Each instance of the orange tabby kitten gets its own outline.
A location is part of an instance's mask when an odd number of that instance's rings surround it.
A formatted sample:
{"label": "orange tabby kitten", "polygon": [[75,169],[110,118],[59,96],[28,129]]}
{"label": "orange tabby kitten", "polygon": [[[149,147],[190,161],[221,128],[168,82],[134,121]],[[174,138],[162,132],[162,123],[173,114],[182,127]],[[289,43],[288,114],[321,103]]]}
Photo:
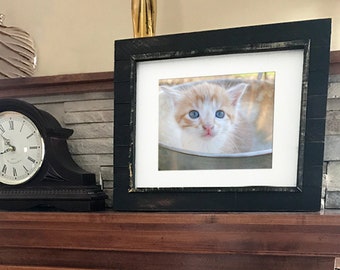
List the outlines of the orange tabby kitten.
{"label": "orange tabby kitten", "polygon": [[[245,83],[239,83],[226,87],[215,83],[207,82],[200,82],[180,86],[170,87],[161,87],[160,102],[160,142],[176,148],[197,152],[217,154],[247,152],[252,150],[253,140],[253,127],[243,113],[242,105],[241,101],[249,85]],[[172,132],[164,132],[163,128]]]}

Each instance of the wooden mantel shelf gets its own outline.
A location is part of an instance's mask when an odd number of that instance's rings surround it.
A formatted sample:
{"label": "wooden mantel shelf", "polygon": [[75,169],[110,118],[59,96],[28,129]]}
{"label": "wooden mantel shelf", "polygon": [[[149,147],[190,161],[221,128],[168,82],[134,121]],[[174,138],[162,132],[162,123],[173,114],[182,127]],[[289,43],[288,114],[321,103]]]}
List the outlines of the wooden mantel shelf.
{"label": "wooden mantel shelf", "polygon": [[89,73],[71,74],[51,76],[35,77],[29,77],[9,79],[2,79],[0,85],[0,98],[17,98],[37,96],[46,96],[53,95],[82,93],[93,92],[100,92],[113,91],[113,82],[114,72],[99,72],[97,73]]}
{"label": "wooden mantel shelf", "polygon": [[334,259],[340,256],[340,212],[316,213],[120,213],[107,211],[100,213],[17,212],[0,212],[0,269],[171,269],[243,269],[323,269],[334,269]]}

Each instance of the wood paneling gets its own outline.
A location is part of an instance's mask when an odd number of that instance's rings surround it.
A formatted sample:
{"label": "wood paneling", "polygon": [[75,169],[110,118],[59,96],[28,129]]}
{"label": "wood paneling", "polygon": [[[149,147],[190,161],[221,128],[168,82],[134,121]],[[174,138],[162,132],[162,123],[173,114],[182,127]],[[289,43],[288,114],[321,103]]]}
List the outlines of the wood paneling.
{"label": "wood paneling", "polygon": [[113,91],[113,72],[102,72],[100,73],[92,73],[76,74],[40,77],[31,77],[12,79],[4,79],[0,80],[0,98],[17,98],[35,96],[45,96],[59,94],[67,94],[102,91]]}
{"label": "wood paneling", "polygon": [[332,51],[330,55],[330,68],[329,72],[331,76],[332,75],[340,74],[340,51]]}
{"label": "wood paneling", "polygon": [[326,214],[312,213],[308,214],[298,213],[205,213],[117,213],[113,212],[97,213],[30,213],[2,212],[0,216],[0,265],[40,267],[57,267],[79,269],[241,269],[334,269],[334,258],[340,256],[340,213]]}

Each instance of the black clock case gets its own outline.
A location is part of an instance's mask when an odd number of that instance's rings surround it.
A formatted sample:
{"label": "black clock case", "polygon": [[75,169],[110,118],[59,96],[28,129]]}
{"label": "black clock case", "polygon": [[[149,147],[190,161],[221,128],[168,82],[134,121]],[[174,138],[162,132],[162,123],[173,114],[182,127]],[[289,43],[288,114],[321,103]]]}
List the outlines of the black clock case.
{"label": "black clock case", "polygon": [[66,140],[73,134],[73,130],[64,128],[59,123],[53,116],[45,111],[37,109],[35,106],[24,101],[13,99],[0,99],[0,112],[7,111],[13,111],[21,113],[30,118],[37,127],[45,143],[45,155],[44,160],[40,169],[32,178],[24,183],[17,185],[9,185],[0,183],[0,209],[5,210],[48,210],[71,211],[99,211],[105,209],[105,200],[107,196],[98,184],[96,184],[95,174],[87,172],[78,166],[71,157]]}

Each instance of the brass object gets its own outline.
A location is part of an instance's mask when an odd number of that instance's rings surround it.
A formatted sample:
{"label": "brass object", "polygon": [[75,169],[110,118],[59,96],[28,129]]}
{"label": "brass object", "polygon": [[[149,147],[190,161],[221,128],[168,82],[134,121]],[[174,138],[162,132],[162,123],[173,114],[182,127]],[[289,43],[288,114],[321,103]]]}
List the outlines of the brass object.
{"label": "brass object", "polygon": [[156,27],[157,5],[157,0],[131,0],[131,9],[133,26],[134,38],[141,37],[154,36],[155,34]]}
{"label": "brass object", "polygon": [[15,27],[7,27],[3,25],[4,14],[0,14],[0,79],[5,78],[12,78],[32,76],[34,72],[36,65],[36,53],[33,41],[30,35],[25,31],[19,28]]}

